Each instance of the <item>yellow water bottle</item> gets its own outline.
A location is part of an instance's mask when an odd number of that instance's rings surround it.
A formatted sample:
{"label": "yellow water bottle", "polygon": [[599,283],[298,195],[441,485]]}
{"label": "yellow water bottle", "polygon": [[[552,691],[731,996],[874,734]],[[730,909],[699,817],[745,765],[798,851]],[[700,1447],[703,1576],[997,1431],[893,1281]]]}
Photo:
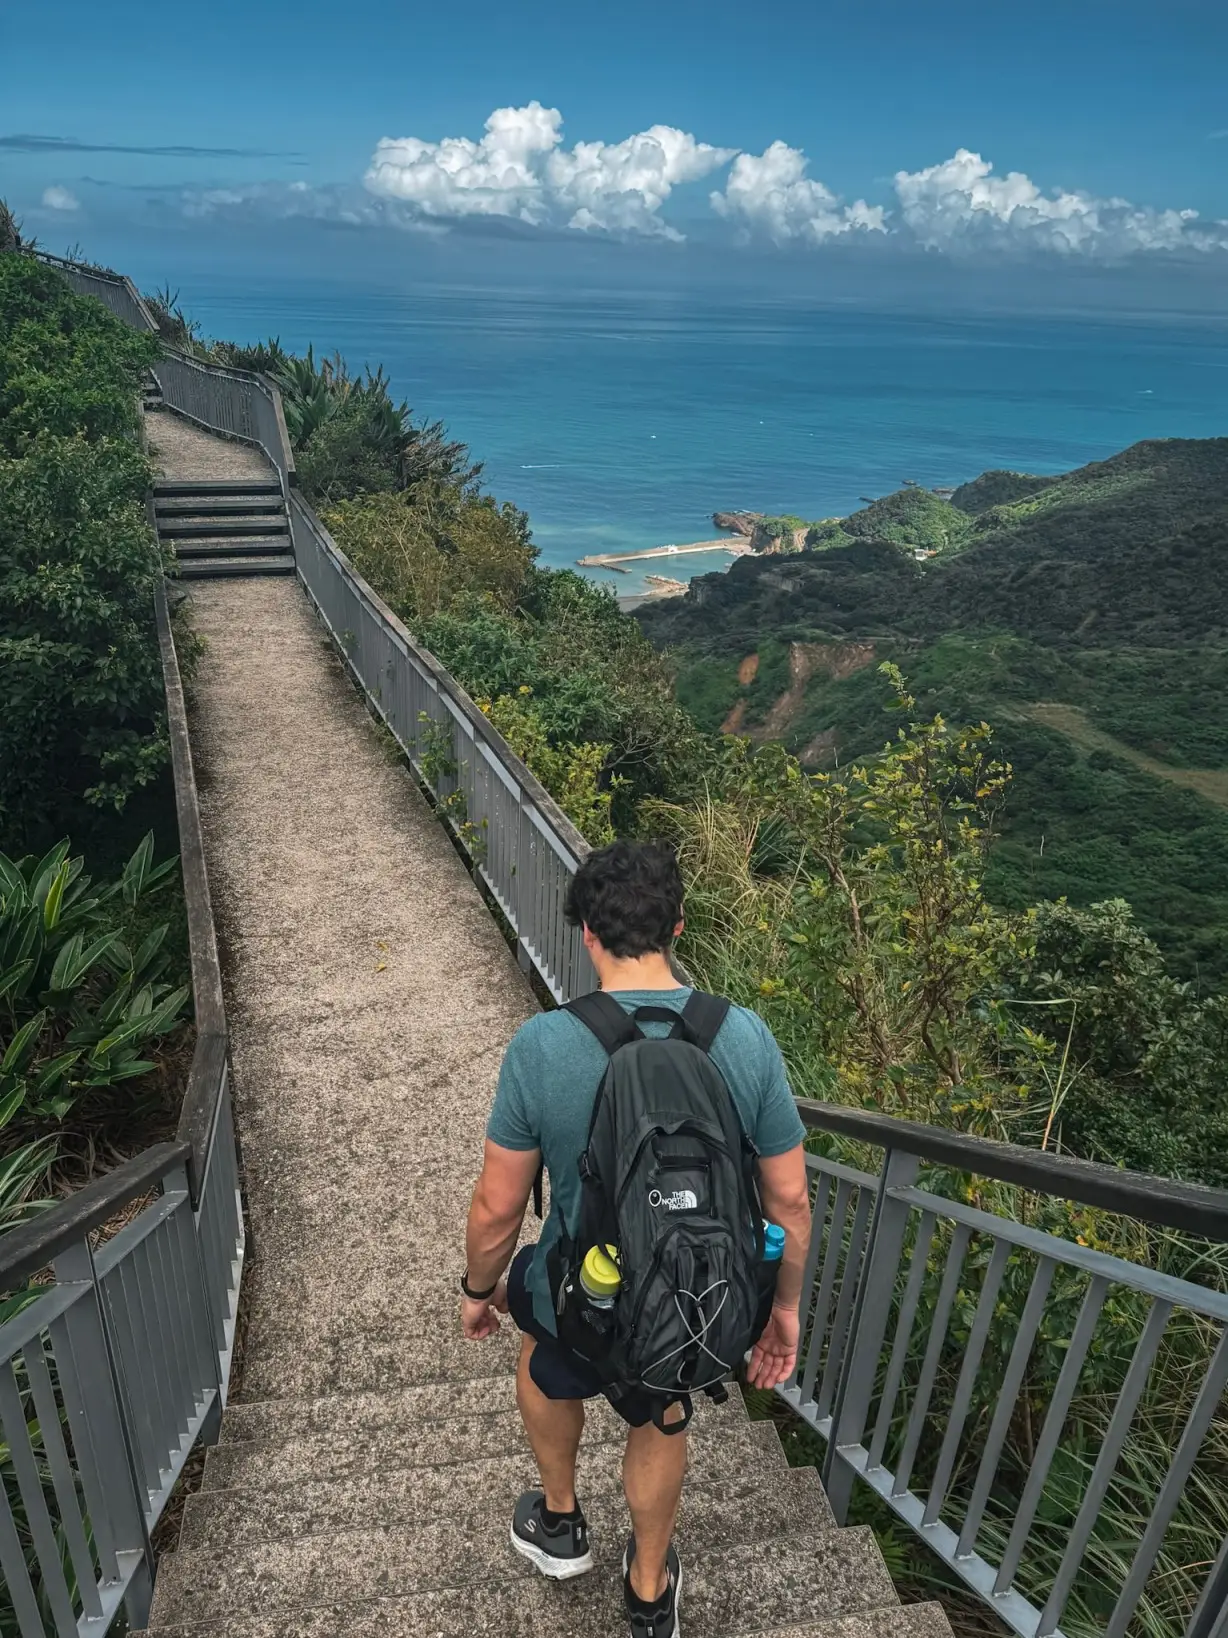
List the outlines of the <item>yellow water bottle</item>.
{"label": "yellow water bottle", "polygon": [[612,1310],[621,1285],[621,1277],[617,1263],[617,1247],[608,1245],[603,1249],[597,1246],[591,1247],[584,1259],[580,1273],[580,1282],[590,1306],[604,1310]]}

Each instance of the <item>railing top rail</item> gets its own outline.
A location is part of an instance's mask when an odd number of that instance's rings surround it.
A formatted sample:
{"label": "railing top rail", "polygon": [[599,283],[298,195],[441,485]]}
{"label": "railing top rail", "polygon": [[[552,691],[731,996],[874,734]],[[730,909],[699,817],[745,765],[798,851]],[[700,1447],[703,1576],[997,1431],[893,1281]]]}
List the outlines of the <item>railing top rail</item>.
{"label": "railing top rail", "polygon": [[590,852],[590,845],[523,761],[514,752],[466,692],[432,654],[421,646],[384,600],[369,586],[299,492],[291,501],[323,544],[341,562],[352,585],[392,629],[398,640],[422,667],[430,672],[442,693],[461,712],[483,745],[532,802],[543,821],[569,856],[574,870]]}
{"label": "railing top rail", "polygon": [[35,259],[52,266],[69,270],[77,276],[114,285],[127,292],[142,320],[143,327],[151,332],[158,334],[158,326],[143,297],[129,278],[112,270],[72,261],[41,250],[34,250]]}
{"label": "railing top rail", "polygon": [[92,264],[77,262],[67,258],[61,257],[37,247],[32,253],[36,260],[55,266],[71,269],[75,272],[89,275],[121,285],[131,283],[126,277],[115,270]]}
{"label": "railing top rail", "polygon": [[807,1100],[798,1100],[798,1109],[806,1126],[881,1148],[910,1153],[934,1164],[1020,1186],[1034,1191],[1134,1217],[1150,1223],[1218,1241],[1228,1241],[1228,1190],[1214,1189],[1013,1144],[947,1130],[877,1112]]}
{"label": "railing top rail", "polygon": [[189,945],[197,1038],[179,1118],[177,1140],[188,1145],[191,1153],[189,1171],[193,1200],[197,1198],[224,1077],[227,1038],[221,971],[205,859],[203,838],[182,682],[173,638],[165,582],[161,582],[155,596],[156,619],[163,671]]}
{"label": "railing top rail", "polygon": [[190,1159],[190,1147],[184,1142],[166,1142],[153,1145],[112,1171],[91,1181],[54,1207],[6,1233],[0,1241],[0,1291],[9,1291],[51,1262],[61,1250],[108,1222],[124,1205],[148,1192],[171,1168]]}

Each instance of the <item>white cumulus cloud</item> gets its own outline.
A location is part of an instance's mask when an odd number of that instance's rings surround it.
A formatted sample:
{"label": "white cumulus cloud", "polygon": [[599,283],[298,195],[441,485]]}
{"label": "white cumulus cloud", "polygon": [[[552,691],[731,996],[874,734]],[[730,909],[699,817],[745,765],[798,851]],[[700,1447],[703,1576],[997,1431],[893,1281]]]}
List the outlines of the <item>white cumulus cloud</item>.
{"label": "white cumulus cloud", "polygon": [[1139,252],[1228,249],[1228,223],[1200,223],[1197,211],[1138,207],[1121,198],[1102,199],[1081,191],[1056,190],[1046,194],[1023,172],[994,175],[992,163],[963,147],[947,160],[915,172],[899,171],[893,179],[902,223],[922,246],[951,253],[989,249],[1041,250],[1068,256],[1118,257]]}
{"label": "white cumulus cloud", "polygon": [[764,233],[778,244],[799,239],[817,244],[852,232],[886,232],[886,212],[882,206],[869,206],[863,199],[847,206],[821,181],[807,177],[808,159],[803,152],[777,140],[759,156],[742,153],[734,161],[724,190],[711,193],[711,202],[716,212],[746,229]]}
{"label": "white cumulus cloud", "polygon": [[679,237],[658,214],[676,185],[699,180],[734,157],[735,150],[714,147],[670,126],[658,125],[616,143],[579,142],[569,149],[562,144],[562,113],[533,101],[523,107],[496,109],[487,120],[483,138],[449,137],[433,143],[414,137],[380,139],[364,181],[375,196],[401,201],[427,216],[440,218],[483,215],[510,217],[534,225],[564,225],[578,229]]}
{"label": "white cumulus cloud", "polygon": [[42,196],[42,205],[47,209],[64,212],[71,212],[79,209],[79,201],[75,195],[66,188],[58,185],[53,185],[46,188]]}

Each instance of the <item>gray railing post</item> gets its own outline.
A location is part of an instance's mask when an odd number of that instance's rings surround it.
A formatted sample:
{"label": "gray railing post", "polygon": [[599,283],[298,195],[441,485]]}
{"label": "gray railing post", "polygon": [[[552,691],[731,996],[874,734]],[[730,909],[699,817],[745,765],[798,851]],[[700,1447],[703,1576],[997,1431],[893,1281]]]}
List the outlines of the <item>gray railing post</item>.
{"label": "gray railing post", "polygon": [[135,1631],[146,1627],[152,1598],[154,1559],[146,1518],[146,1506],[127,1418],[128,1412],[106,1323],[105,1307],[88,1240],[84,1239],[58,1253],[52,1264],[57,1282],[88,1286],[91,1295],[68,1308],[61,1323],[69,1354],[56,1350],[56,1365],[87,1504],[92,1519],[102,1521],[117,1550],[139,1553],[141,1562],[128,1581],[124,1601],[130,1627]]}
{"label": "gray railing post", "polygon": [[912,1186],[921,1164],[916,1156],[889,1148],[884,1156],[875,1208],[858,1282],[855,1305],[836,1394],[822,1477],[837,1523],[846,1523],[855,1474],[852,1466],[839,1459],[841,1448],[862,1444],[907,1232],[909,1205],[892,1197],[890,1190]]}
{"label": "gray railing post", "polygon": [[1217,1557],[1215,1565],[1207,1581],[1186,1633],[1186,1638],[1224,1638],[1228,1631],[1228,1538],[1226,1538]]}

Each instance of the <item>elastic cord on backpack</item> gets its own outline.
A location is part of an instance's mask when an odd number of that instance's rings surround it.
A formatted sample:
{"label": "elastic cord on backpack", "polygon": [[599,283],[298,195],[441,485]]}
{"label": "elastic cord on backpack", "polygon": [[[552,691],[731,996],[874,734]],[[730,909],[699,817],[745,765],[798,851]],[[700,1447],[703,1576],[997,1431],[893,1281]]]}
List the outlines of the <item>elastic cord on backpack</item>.
{"label": "elastic cord on backpack", "polygon": [[[702,1390],[720,1381],[733,1368],[732,1363],[724,1362],[706,1343],[706,1337],[718,1318],[730,1296],[729,1281],[718,1279],[697,1295],[693,1293],[674,1293],[674,1302],[687,1335],[686,1340],[647,1368],[640,1378],[643,1385],[658,1391],[669,1391],[664,1384],[649,1381],[650,1374],[658,1371],[677,1355],[686,1352],[694,1345],[716,1363],[718,1370],[709,1380],[702,1382],[675,1383],[680,1388]],[[705,1322],[697,1332],[683,1309],[681,1294],[690,1297]],[[722,1294],[711,1315],[705,1315],[703,1304],[709,1294],[719,1289]]]}

